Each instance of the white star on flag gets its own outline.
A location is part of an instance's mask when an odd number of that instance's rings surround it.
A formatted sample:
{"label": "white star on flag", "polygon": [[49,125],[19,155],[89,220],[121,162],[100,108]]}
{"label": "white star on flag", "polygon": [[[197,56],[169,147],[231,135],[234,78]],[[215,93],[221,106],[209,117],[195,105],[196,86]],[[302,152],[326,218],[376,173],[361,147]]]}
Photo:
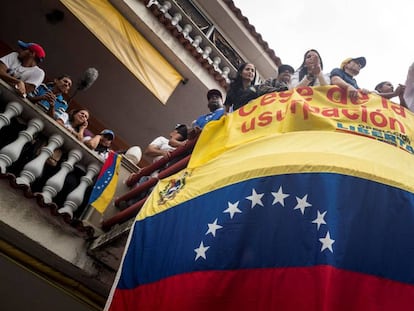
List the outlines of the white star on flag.
{"label": "white star on flag", "polygon": [[256,189],[252,189],[252,195],[245,198],[252,202],[251,207],[252,208],[256,207],[254,206],[257,205],[264,206],[261,200],[264,194],[257,194],[255,190]]}
{"label": "white star on flag", "polygon": [[311,222],[317,224],[317,230],[319,230],[320,226],[320,225],[325,224],[327,223],[325,222],[324,218],[327,212],[328,211],[326,211],[321,214],[318,209],[317,214],[317,218]]}
{"label": "white star on flag", "polygon": [[302,213],[303,216],[304,214],[306,206],[307,207],[313,206],[311,204],[307,202],[307,195],[305,195],[302,199],[297,197],[296,196],[297,204],[294,209],[300,209]]}
{"label": "white star on flag", "polygon": [[196,254],[195,261],[199,258],[201,257],[205,259],[206,259],[206,251],[211,247],[207,246],[204,246],[203,242],[201,240],[199,247],[193,250],[197,253]]}
{"label": "white star on flag", "polygon": [[214,222],[210,224],[208,224],[208,228],[209,228],[207,232],[206,231],[206,235],[210,233],[215,237],[216,231],[219,229],[223,228],[222,226],[217,224],[218,219],[216,218]]}
{"label": "white star on flag", "polygon": [[230,218],[232,219],[235,213],[241,213],[243,212],[239,209],[238,208],[239,201],[238,200],[235,204],[228,202],[228,208],[222,212],[224,213],[228,213],[230,214]]}
{"label": "white star on flag", "polygon": [[329,249],[333,254],[332,244],[336,241],[330,238],[329,230],[324,238],[319,238],[319,240],[322,244],[321,248],[321,252],[325,250],[325,249]]}
{"label": "white star on flag", "polygon": [[284,207],[284,199],[290,196],[287,194],[283,193],[282,186],[280,186],[278,191],[276,192],[271,192],[274,198],[272,205],[279,203]]}

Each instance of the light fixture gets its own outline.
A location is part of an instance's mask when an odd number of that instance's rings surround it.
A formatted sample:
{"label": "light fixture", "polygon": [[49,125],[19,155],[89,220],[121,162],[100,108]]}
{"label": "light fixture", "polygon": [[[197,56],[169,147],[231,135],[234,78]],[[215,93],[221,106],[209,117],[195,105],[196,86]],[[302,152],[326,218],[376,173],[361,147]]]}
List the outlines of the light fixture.
{"label": "light fixture", "polygon": [[53,9],[53,10],[46,14],[45,15],[47,22],[53,25],[58,24],[58,23],[63,21],[64,19],[64,12],[58,9]]}

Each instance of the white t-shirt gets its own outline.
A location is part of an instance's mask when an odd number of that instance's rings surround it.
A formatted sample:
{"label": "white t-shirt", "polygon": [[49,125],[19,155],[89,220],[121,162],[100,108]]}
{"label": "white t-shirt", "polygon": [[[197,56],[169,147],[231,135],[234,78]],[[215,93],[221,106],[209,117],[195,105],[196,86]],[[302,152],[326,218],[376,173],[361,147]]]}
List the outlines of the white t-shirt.
{"label": "white t-shirt", "polygon": [[0,58],[0,61],[4,63],[8,69],[7,72],[14,77],[26,83],[33,84],[37,88],[43,81],[45,76],[45,72],[37,66],[29,67],[24,67],[21,63],[18,58],[18,52],[13,52]]}
{"label": "white t-shirt", "polygon": [[[162,136],[161,136],[159,137],[158,137],[151,142],[150,145],[156,146],[157,148],[161,150],[174,151],[176,148],[169,145],[169,139],[166,138]],[[162,156],[156,156],[153,160],[153,162],[155,162],[164,157]]]}

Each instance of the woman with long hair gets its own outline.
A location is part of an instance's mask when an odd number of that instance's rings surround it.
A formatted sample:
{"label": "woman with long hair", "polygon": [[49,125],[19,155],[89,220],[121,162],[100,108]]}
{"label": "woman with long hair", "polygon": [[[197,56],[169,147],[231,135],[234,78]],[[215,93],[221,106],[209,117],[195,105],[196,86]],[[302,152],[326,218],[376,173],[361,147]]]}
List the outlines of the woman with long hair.
{"label": "woman with long hair", "polygon": [[291,79],[291,83],[292,87],[315,86],[326,85],[330,84],[329,74],[323,74],[323,64],[322,59],[318,51],[314,49],[310,49],[304,54],[304,58],[302,63],[300,67],[296,70]]}
{"label": "woman with long hair", "polygon": [[76,137],[79,141],[83,142],[84,140],[84,132],[88,126],[89,112],[88,110],[83,108],[79,108],[79,109],[72,110],[69,114],[69,116],[65,122],[63,124],[64,127]]}
{"label": "woman with long hair", "polygon": [[238,109],[246,104],[251,100],[259,96],[256,89],[254,85],[256,77],[256,69],[254,65],[250,63],[243,63],[238,69],[236,76],[231,82],[227,93],[226,100],[224,104],[226,108],[226,112],[230,112]]}

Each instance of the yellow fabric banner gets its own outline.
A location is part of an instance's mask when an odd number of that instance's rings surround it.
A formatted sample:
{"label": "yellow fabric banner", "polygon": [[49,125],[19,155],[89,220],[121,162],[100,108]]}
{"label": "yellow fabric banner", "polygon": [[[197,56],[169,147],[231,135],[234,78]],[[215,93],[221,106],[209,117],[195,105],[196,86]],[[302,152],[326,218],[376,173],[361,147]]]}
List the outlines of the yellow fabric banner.
{"label": "yellow fabric banner", "polygon": [[414,137],[414,116],[410,111],[375,94],[363,95],[362,93],[356,101],[351,101],[344,90],[335,86],[312,87],[298,88],[283,92],[270,93],[258,98],[236,111],[219,120],[208,123],[204,129],[197,143],[188,167],[192,168],[197,167],[213,159],[224,151],[268,135],[282,135],[289,132],[306,131],[333,131],[354,134],[382,141],[414,154],[414,149],[411,143]]}
{"label": "yellow fabric banner", "polygon": [[[181,203],[229,185],[235,184],[252,178],[299,173],[334,173],[358,177],[414,192],[414,161],[413,155],[389,144],[383,143],[357,135],[345,134],[339,132],[317,131],[298,131],[289,133],[269,135],[225,151],[211,161],[192,169],[188,168],[170,177],[160,180],[152,192],[145,205],[137,216],[138,220],[155,215]],[[193,152],[193,156],[201,156]]]}
{"label": "yellow fabric banner", "polygon": [[154,95],[164,104],[165,104],[177,86],[183,78],[172,66],[107,0],[59,0],[111,51]]}
{"label": "yellow fabric banner", "polygon": [[400,106],[374,94],[363,96],[353,103],[340,88],[333,86],[326,87],[305,88],[264,95],[238,110],[216,121],[211,121],[204,128],[191,157],[190,164],[186,169],[170,177],[160,180],[137,217],[140,220],[162,212],[183,202],[229,185],[253,178],[287,174],[320,172],[342,174],[374,181],[409,191],[414,193],[414,149],[411,143],[414,135],[414,114]]}

